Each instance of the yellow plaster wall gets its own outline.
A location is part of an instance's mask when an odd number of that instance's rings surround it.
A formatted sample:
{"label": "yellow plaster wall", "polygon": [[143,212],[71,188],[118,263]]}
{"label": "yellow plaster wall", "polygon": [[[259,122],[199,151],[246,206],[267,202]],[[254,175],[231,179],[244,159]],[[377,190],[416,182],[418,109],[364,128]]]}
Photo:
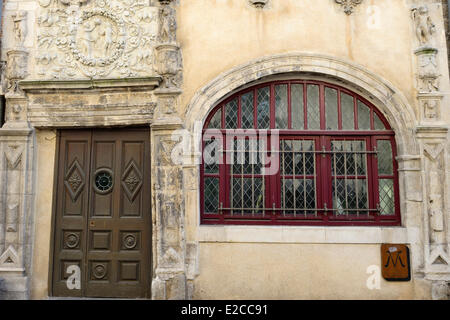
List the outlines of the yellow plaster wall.
{"label": "yellow plaster wall", "polygon": [[325,299],[430,299],[430,287],[422,280],[415,280],[408,282],[389,282],[382,279],[380,283],[380,289],[370,290],[367,286],[367,281],[371,275],[367,273],[367,268],[372,265],[380,266],[380,245],[305,244],[272,244],[242,243],[202,243],[200,246],[199,275],[195,281],[195,288],[194,299]]}

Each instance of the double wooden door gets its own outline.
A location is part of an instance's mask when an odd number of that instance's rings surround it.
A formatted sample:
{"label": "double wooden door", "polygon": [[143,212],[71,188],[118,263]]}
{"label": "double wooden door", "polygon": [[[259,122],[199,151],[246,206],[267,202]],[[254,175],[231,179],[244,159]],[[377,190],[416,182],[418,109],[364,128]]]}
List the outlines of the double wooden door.
{"label": "double wooden door", "polygon": [[82,130],[60,131],[57,168],[55,224],[53,242],[54,250],[52,272],[53,296],[93,297],[148,298],[150,294],[151,258],[150,137],[149,130],[130,129],[128,130]]}

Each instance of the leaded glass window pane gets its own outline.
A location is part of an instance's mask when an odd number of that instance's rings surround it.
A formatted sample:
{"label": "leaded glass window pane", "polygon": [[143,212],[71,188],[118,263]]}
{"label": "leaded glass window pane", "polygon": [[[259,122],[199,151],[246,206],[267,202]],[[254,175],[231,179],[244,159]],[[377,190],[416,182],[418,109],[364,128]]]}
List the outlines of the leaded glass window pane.
{"label": "leaded glass window pane", "polygon": [[213,129],[221,129],[222,127],[222,108],[219,108],[211,119],[209,123],[208,128]]}
{"label": "leaded glass window pane", "polygon": [[292,125],[292,129],[303,130],[304,128],[304,106],[303,85],[301,84],[291,84],[291,113]]}
{"label": "leaded glass window pane", "polygon": [[270,87],[266,87],[264,88],[258,89],[257,94],[257,104],[258,102],[257,111],[257,118],[258,128],[261,129],[269,129],[270,125]]}
{"label": "leaded glass window pane", "polygon": [[206,177],[204,180],[204,205],[205,213],[217,213],[218,209],[219,197],[219,178]]}
{"label": "leaded glass window pane", "polygon": [[333,203],[333,207],[336,216],[353,214],[355,215],[366,214],[369,212],[363,210],[369,208],[368,203],[368,188],[367,161],[366,142],[361,140],[351,141],[344,141],[334,140],[331,144],[331,149],[333,152],[331,158],[331,167],[333,179],[332,185]]}
{"label": "leaded glass window pane", "polygon": [[204,154],[203,153],[204,167],[205,173],[218,173],[219,171],[219,156],[220,158],[219,144],[216,139],[213,139],[205,141]]}
{"label": "leaded glass window pane", "polygon": [[307,113],[308,125],[308,129],[313,130],[320,130],[320,112],[319,99],[319,86],[315,85],[307,85]]}
{"label": "leaded glass window pane", "polygon": [[394,193],[394,184],[392,179],[379,179],[379,201],[380,211],[381,215],[391,215],[395,214]]}
{"label": "leaded glass window pane", "polygon": [[353,130],[355,129],[354,118],[354,98],[348,94],[342,93],[341,96],[341,102],[342,124],[342,129],[345,130]]}
{"label": "leaded glass window pane", "polygon": [[277,129],[288,129],[288,104],[287,89],[287,85],[276,85],[275,88],[275,120]]}
{"label": "leaded glass window pane", "polygon": [[258,209],[264,208],[264,179],[258,177],[252,178],[236,177],[232,177],[231,182],[230,203],[232,203],[234,210],[232,210],[232,213],[238,215],[250,215],[262,213],[257,210]]}
{"label": "leaded glass window pane", "polygon": [[235,99],[225,105],[225,119],[226,129],[236,129],[238,126],[238,104],[237,99]]}
{"label": "leaded glass window pane", "polygon": [[241,105],[242,112],[241,110],[242,117],[241,121],[243,130],[244,129],[249,129],[254,128],[254,105],[253,96],[254,98],[253,92],[250,92],[242,96]]}
{"label": "leaded glass window pane", "polygon": [[366,105],[360,101],[358,101],[358,126],[359,130],[369,130],[371,129],[370,120],[370,108]]}
{"label": "leaded glass window pane", "polygon": [[337,130],[338,128],[338,101],[337,90],[330,88],[326,87],[325,90],[325,97],[326,119],[326,126],[327,130]]}
{"label": "leaded glass window pane", "polygon": [[262,165],[258,151],[258,140],[254,139],[235,139],[234,142],[234,147],[233,151],[234,155],[231,159],[233,174],[261,174],[262,169]]}
{"label": "leaded glass window pane", "polygon": [[378,159],[377,157],[378,163],[378,174],[381,175],[392,175],[393,173],[393,168],[392,149],[391,142],[388,140],[378,140]]}
{"label": "leaded glass window pane", "polygon": [[386,129],[385,126],[379,117],[375,112],[373,112],[374,118],[374,129],[377,130],[384,130]]}

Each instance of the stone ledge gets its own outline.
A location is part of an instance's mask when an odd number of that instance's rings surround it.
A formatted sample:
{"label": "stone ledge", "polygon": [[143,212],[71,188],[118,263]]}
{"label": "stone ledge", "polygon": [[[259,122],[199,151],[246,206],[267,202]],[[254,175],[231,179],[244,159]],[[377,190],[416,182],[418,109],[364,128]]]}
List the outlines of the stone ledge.
{"label": "stone ledge", "polygon": [[393,243],[402,243],[409,244],[412,242],[408,236],[407,228],[403,227],[296,227],[236,226],[199,226],[196,241],[203,242],[234,243],[266,243],[289,244],[370,244]]}
{"label": "stone ledge", "polygon": [[152,90],[160,85],[162,78],[158,76],[153,76],[155,77],[112,79],[97,79],[75,80],[48,80],[44,81],[38,80],[28,80],[20,81],[19,85],[21,89],[27,92],[46,90],[83,90],[115,88],[129,88],[136,87],[141,89],[145,88],[146,89]]}

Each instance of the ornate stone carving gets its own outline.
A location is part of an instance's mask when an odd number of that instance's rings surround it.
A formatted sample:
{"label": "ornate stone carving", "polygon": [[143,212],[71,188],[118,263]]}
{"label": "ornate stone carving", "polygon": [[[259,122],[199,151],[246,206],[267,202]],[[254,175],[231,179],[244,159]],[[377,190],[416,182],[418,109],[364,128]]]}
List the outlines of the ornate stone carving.
{"label": "ornate stone carving", "polygon": [[440,74],[437,62],[437,56],[438,50],[433,48],[422,48],[415,51],[416,56],[417,54],[418,60],[418,86],[420,92],[434,92],[439,91],[439,80]]}
{"label": "ornate stone carving", "polygon": [[175,17],[175,11],[171,6],[165,5],[160,8],[159,19],[159,27],[158,38],[159,42],[164,43],[172,43],[176,42],[176,35],[177,25]]}
{"label": "ornate stone carving", "polygon": [[169,166],[173,165],[172,156],[172,152],[176,142],[172,141],[172,140],[168,138],[166,139],[162,139],[160,142],[159,152],[159,156],[160,162],[159,160],[159,165],[164,166]]}
{"label": "ornate stone carving", "polygon": [[22,95],[22,91],[19,87],[18,82],[23,79],[28,75],[28,52],[23,50],[11,50],[7,52],[7,66],[6,70],[7,86],[7,95]]}
{"label": "ornate stone carving", "polygon": [[163,77],[163,87],[168,88],[175,88],[180,86],[179,81],[177,78],[181,69],[181,58],[178,45],[170,44],[163,44],[156,47],[156,69],[159,74]]}
{"label": "ornate stone carving", "polygon": [[182,61],[179,47],[176,41],[176,31],[177,27],[176,20],[176,10],[170,6],[170,1],[160,1],[162,5],[159,12],[159,25],[158,38],[159,44],[155,47],[156,54],[155,63],[156,70],[163,78],[163,88],[178,88],[181,84],[181,79],[182,75],[181,70]]}
{"label": "ornate stone carving", "polygon": [[340,4],[343,8],[344,12],[348,15],[352,14],[354,10],[354,9],[357,5],[361,4],[363,0],[335,0],[336,3]]}
{"label": "ornate stone carving", "polygon": [[28,32],[27,25],[27,12],[25,11],[17,11],[16,13],[12,15],[12,19],[14,24],[13,28],[15,44],[15,47],[23,47],[24,42]]}
{"label": "ornate stone carving", "polygon": [[5,156],[8,164],[8,168],[9,170],[13,170],[18,169],[19,164],[21,160],[24,149],[21,146],[17,145],[9,145],[6,151],[5,152]]}
{"label": "ornate stone carving", "polygon": [[416,34],[418,40],[421,46],[429,45],[432,38],[432,36],[435,32],[435,26],[432,21],[429,15],[428,8],[425,6],[421,6],[419,7],[414,7],[412,10],[412,16],[414,21]]}
{"label": "ornate stone carving", "polygon": [[18,253],[12,245],[10,245],[0,257],[0,271],[23,271],[23,267],[21,265],[20,259]]}
{"label": "ornate stone carving", "polygon": [[87,77],[92,78],[119,77],[137,77],[148,76],[152,74],[152,53],[157,35],[157,8],[148,5],[148,1],[138,0],[93,0],[89,1],[73,0],[61,0],[57,2],[40,1],[41,10],[37,20],[39,28],[37,39],[38,51],[36,55],[37,69],[37,76],[58,79]]}
{"label": "ornate stone carving", "polygon": [[438,100],[426,100],[422,102],[422,105],[424,114],[424,118],[427,120],[438,120],[440,117],[440,101]]}
{"label": "ornate stone carving", "polygon": [[267,4],[268,0],[249,0],[250,3],[257,8],[262,8]]}

